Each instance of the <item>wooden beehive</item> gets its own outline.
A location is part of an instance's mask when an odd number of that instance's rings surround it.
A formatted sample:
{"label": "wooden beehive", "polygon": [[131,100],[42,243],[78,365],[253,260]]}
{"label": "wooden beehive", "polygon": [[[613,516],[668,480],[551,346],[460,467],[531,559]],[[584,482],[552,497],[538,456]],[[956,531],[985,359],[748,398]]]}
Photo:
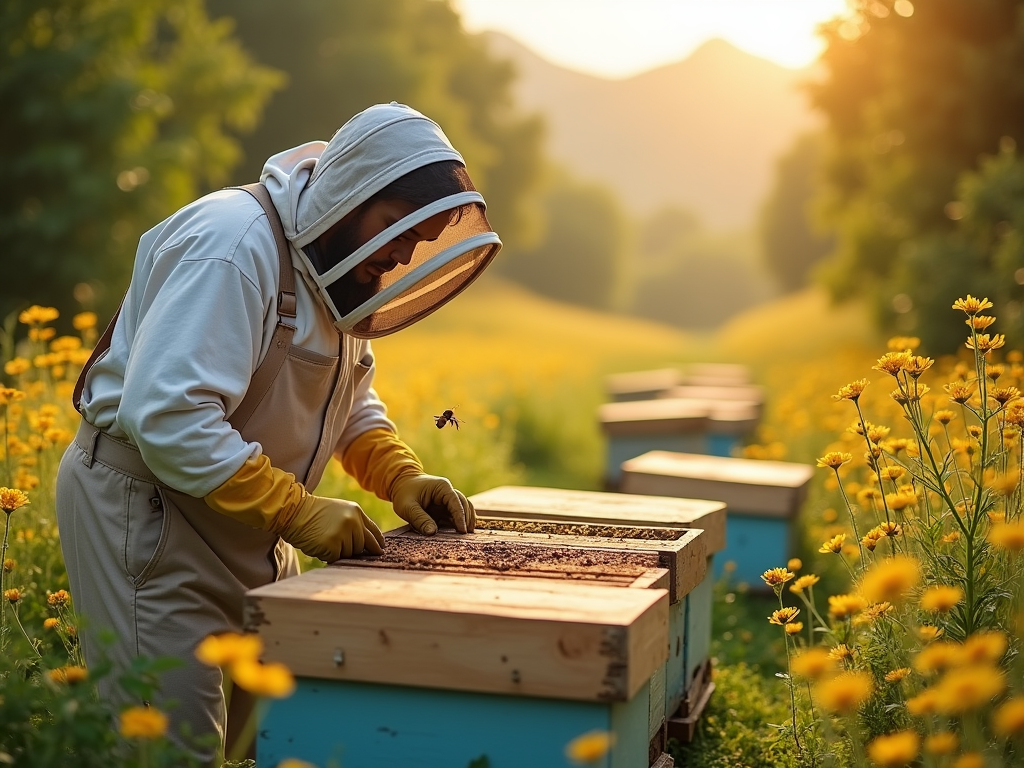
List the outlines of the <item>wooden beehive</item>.
{"label": "wooden beehive", "polygon": [[681,373],[675,368],[664,368],[655,370],[632,372],[609,375],[606,379],[606,391],[610,399],[614,401],[647,400],[658,397],[660,393],[682,383]]}
{"label": "wooden beehive", "polygon": [[766,570],[786,564],[791,552],[792,521],[804,500],[814,469],[808,465],[785,462],[751,460],[659,451],[654,451],[623,463],[621,485],[623,492],[652,495],[707,498],[723,502],[728,506],[728,544],[715,568],[718,574],[726,561],[736,564],[735,578],[755,588],[764,587],[759,576]]}
{"label": "wooden beehive", "polygon": [[681,383],[706,386],[739,386],[751,383],[751,372],[747,366],[739,364],[711,363],[691,363],[685,367]]}
{"label": "wooden beehive", "polygon": [[651,765],[648,724],[651,707],[651,680],[666,661],[669,591],[621,588],[563,578],[493,576],[341,565],[313,571],[248,592],[246,599],[246,628],[262,636],[266,660],[286,663],[297,676],[297,690],[290,698],[275,702],[264,719],[257,742],[259,764],[273,765],[290,756],[325,766],[335,760],[350,768],[415,765],[430,768],[465,766],[485,755],[491,768],[560,767],[566,765],[564,750],[570,740],[590,730],[610,731],[616,737],[613,749],[598,765],[626,768]]}
{"label": "wooden beehive", "polygon": [[699,453],[706,452],[709,415],[708,409],[699,402],[662,399],[605,403],[599,407],[598,418],[603,432],[607,438],[605,477],[607,487],[615,489],[619,481],[622,462],[652,450],[666,450]]}
{"label": "wooden beehive", "polygon": [[710,656],[714,557],[726,547],[726,506],[720,502],[693,499],[513,486],[503,486],[472,496],[471,500],[483,525],[492,520],[511,520],[538,524],[561,522],[573,525],[614,528],[621,526],[648,526],[654,529],[673,528],[702,529],[707,555],[705,574],[698,585],[687,593],[683,601],[670,605],[670,642],[681,637],[683,643],[670,645],[666,676],[666,707],[669,735],[686,741],[692,736],[695,724],[713,690],[710,680]]}

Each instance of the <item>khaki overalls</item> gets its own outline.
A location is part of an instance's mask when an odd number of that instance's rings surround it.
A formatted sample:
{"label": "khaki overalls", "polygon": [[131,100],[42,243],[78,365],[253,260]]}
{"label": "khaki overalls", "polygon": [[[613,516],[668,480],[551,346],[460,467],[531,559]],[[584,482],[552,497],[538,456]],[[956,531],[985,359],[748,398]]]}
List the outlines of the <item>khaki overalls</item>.
{"label": "khaki overalls", "polygon": [[[194,734],[226,734],[221,670],[201,665],[194,657],[195,647],[207,634],[242,630],[242,599],[247,590],[299,573],[294,548],[270,533],[243,525],[210,509],[204,501],[163,486],[145,465],[135,446],[108,436],[83,420],[79,432],[62,459],[57,486],[57,513],[61,542],[76,610],[83,618],[83,647],[90,667],[107,657],[116,671],[100,683],[103,696],[118,704],[136,703],[116,683],[118,670],[126,669],[135,657],[175,657],[185,663],[161,676],[161,689],[153,705],[175,699],[178,705],[169,711],[174,735],[185,722]],[[280,261],[278,311],[282,317],[267,355],[254,374],[244,400],[228,420],[247,442],[259,442],[274,466],[292,473],[310,490],[318,484],[348,419],[356,387],[369,372],[372,359],[356,359],[362,346],[354,339],[339,335],[339,355],[331,358],[290,345],[293,328],[285,321],[295,317],[294,273],[276,212],[263,187],[248,189],[267,211],[277,238]],[[228,717],[228,740],[237,735],[252,703],[235,688]],[[199,750],[202,759],[213,759],[216,748]]]}

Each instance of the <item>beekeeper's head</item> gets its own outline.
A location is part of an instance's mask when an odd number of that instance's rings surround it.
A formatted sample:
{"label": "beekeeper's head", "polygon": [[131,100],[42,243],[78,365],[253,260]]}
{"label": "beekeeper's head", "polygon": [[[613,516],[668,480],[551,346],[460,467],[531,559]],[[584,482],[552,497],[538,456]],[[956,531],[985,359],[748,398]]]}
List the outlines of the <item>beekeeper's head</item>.
{"label": "beekeeper's head", "polygon": [[328,143],[298,201],[295,246],[299,248],[339,329],[367,339],[385,335],[421,319],[451,299],[481,273],[500,248],[500,241],[487,222],[483,197],[475,190],[462,158],[435,123],[409,107],[395,103],[367,108],[343,126]]}

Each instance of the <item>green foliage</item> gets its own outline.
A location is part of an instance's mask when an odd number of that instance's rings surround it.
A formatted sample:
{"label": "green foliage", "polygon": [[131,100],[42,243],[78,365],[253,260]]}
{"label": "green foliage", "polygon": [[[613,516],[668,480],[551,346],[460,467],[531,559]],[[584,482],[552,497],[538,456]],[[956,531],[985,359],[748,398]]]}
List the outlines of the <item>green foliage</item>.
{"label": "green foliage", "polygon": [[581,182],[560,174],[543,194],[541,203],[546,231],[535,247],[516,250],[505,257],[502,266],[503,272],[527,287],[541,294],[566,302],[601,309],[609,309],[615,304],[623,278],[627,244],[628,224],[619,202],[609,190],[597,184]]}
{"label": "green foliage", "polygon": [[244,141],[246,161],[235,178],[240,184],[257,179],[265,158],[312,139],[328,139],[352,115],[372,104],[395,100],[406,103],[436,120],[466,159],[472,178],[488,201],[488,215],[497,232],[510,244],[521,240],[530,218],[524,194],[535,184],[541,165],[541,124],[538,118],[523,118],[514,112],[510,88],[514,75],[511,64],[490,57],[484,39],[466,34],[457,15],[446,0],[291,0],[285,13],[276,0],[209,0],[211,14],[234,17],[243,44],[261,60],[289,74],[289,86],[275,96],[259,129]]}
{"label": "green foliage", "polygon": [[633,265],[633,287],[629,302],[630,311],[639,316],[678,326],[701,329],[713,328],[739,312],[770,296],[769,279],[755,259],[753,239],[743,233],[720,234],[707,231],[693,213],[680,209],[668,208],[640,223]]}
{"label": "green foliage", "polygon": [[787,292],[806,287],[812,269],[833,247],[832,238],[818,231],[810,216],[809,205],[818,181],[822,150],[822,137],[818,134],[806,134],[799,137],[792,146],[776,163],[774,186],[761,208],[758,232],[761,248],[766,265],[783,290]]}
{"label": "green foliage", "polygon": [[[988,250],[962,247],[956,222],[963,214],[957,182],[977,168],[978,158],[1024,141],[1024,85],[1018,75],[1024,52],[1024,4],[1019,0],[936,0],[914,4],[907,18],[908,6],[888,0],[856,0],[851,18],[837,20],[823,27],[828,47],[822,59],[828,77],[813,89],[815,102],[828,118],[827,187],[816,200],[837,237],[837,248],[824,277],[836,297],[872,296],[880,323],[891,323],[899,313],[899,330],[929,337],[931,352],[948,352],[961,342],[959,335],[942,332],[944,315],[939,313],[939,296],[948,295],[946,283],[957,283],[955,293],[984,292],[1004,278]],[[997,220],[982,239],[997,240],[1001,227]],[[1024,294],[1012,286],[1015,302]],[[1016,190],[1013,208],[1022,205]]]}
{"label": "green foliage", "polygon": [[281,83],[278,74],[254,63],[230,37],[230,24],[207,20],[201,0],[9,0],[0,7],[0,97],[6,108],[0,128],[0,172],[6,180],[0,195],[0,317],[27,304],[57,302],[67,309],[73,293],[80,302],[110,312],[127,283],[135,242],[144,229],[200,194],[225,183],[229,167],[239,160],[239,148],[231,132],[251,129],[269,92]]}
{"label": "green foliage", "polygon": [[744,663],[715,668],[716,690],[699,724],[693,743],[682,745],[670,740],[669,749],[677,764],[689,768],[747,768],[751,766],[774,766],[786,768],[798,765],[791,743],[780,737],[780,730],[772,725],[783,723],[789,715],[785,701],[774,693],[771,682]]}

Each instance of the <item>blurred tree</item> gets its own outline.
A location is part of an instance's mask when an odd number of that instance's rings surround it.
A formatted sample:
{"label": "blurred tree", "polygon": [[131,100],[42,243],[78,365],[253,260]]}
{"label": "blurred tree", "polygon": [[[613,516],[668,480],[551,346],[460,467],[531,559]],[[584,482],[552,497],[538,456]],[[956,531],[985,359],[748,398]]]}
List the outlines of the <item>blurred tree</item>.
{"label": "blurred tree", "polygon": [[252,129],[270,92],[282,82],[277,72],[256,65],[232,40],[230,22],[209,22],[200,0],[5,0],[0,6],[0,96],[5,112],[0,128],[0,174],[5,179],[0,196],[0,317],[30,303],[53,304],[70,312],[85,304],[110,314],[126,286],[138,237],[145,229],[200,194],[225,183],[229,168],[241,158],[233,132]]}
{"label": "blurred tree", "polygon": [[[978,242],[996,243],[996,229],[969,246],[955,224],[964,214],[964,202],[957,199],[957,180],[978,167],[979,156],[996,154],[1000,145],[1020,144],[1024,134],[1024,0],[935,0],[913,3],[909,0],[852,0],[852,15],[828,23],[821,29],[829,46],[821,58],[827,77],[811,90],[816,104],[828,118],[827,190],[817,198],[824,216],[837,233],[837,248],[823,275],[836,298],[863,294],[872,300],[881,324],[930,337],[929,353],[949,351],[962,342],[962,330],[939,333],[952,300],[968,291],[984,293],[996,276],[994,254],[977,254]],[[1011,299],[1019,303],[1024,293],[1014,285]]]}
{"label": "blurred tree", "polygon": [[277,0],[209,0],[210,13],[234,17],[240,38],[258,59],[289,73],[289,87],[275,95],[258,130],[245,140],[246,161],[235,178],[238,183],[257,179],[266,157],[312,139],[328,139],[348,118],[371,104],[395,100],[406,103],[436,120],[466,159],[472,177],[488,201],[488,216],[496,230],[509,245],[530,241],[536,217],[531,214],[527,193],[534,185],[540,173],[542,128],[539,118],[516,115],[510,89],[515,74],[510,63],[490,57],[484,38],[467,34],[448,0],[289,0],[285,13]]}
{"label": "blurred tree", "polygon": [[501,271],[523,285],[541,294],[563,301],[603,310],[615,308],[623,278],[628,234],[628,222],[616,197],[602,185],[577,181],[566,175],[561,175],[553,180],[540,199],[546,230],[535,247],[515,250],[502,264]]}
{"label": "blurred tree", "polygon": [[752,237],[743,233],[715,233],[706,231],[699,220],[691,211],[668,207],[639,224],[636,242],[637,253],[633,261],[631,314],[691,329],[711,329],[741,311],[768,298],[772,292],[771,280],[754,256],[755,247]]}
{"label": "blurred tree", "polygon": [[793,145],[776,163],[774,185],[760,211],[758,233],[762,253],[767,267],[784,292],[798,290],[807,284],[813,267],[829,253],[835,244],[833,238],[820,232],[811,219],[810,202],[818,185],[823,137],[813,133],[800,136]]}

